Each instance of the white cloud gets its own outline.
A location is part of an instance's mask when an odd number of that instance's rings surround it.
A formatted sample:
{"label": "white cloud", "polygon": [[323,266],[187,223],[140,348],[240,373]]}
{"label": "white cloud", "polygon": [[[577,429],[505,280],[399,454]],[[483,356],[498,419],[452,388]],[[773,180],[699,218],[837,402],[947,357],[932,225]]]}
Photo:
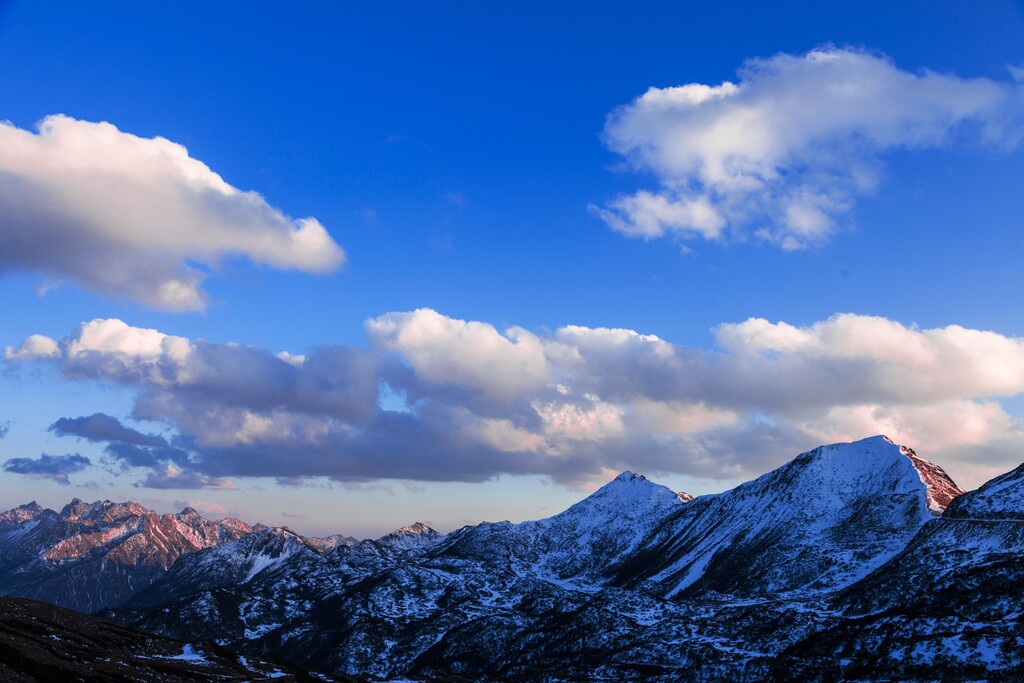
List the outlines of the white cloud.
{"label": "white cloud", "polygon": [[998,436],[1015,432],[1024,438],[1024,431],[1019,420],[1009,416],[999,404],[993,401],[953,400],[932,405],[911,406],[857,405],[831,408],[818,422],[805,425],[806,430],[824,440],[840,441],[851,440],[868,433],[885,433],[898,442],[910,444],[924,453],[981,446]]}
{"label": "white cloud", "polygon": [[708,239],[719,239],[727,221],[707,197],[674,198],[645,191],[639,191],[632,195],[620,196],[609,203],[609,210],[591,205],[590,209],[616,231],[630,236],[648,239],[662,236],[666,231],[675,231],[688,236],[699,236]]}
{"label": "white cloud", "polygon": [[61,353],[57,343],[52,339],[43,335],[33,334],[24,340],[18,348],[8,347],[5,350],[5,357],[7,361],[20,360],[42,359],[59,356]]}
{"label": "white cloud", "polygon": [[458,385],[500,401],[510,401],[544,386],[550,375],[550,367],[539,339],[528,331],[514,327],[501,334],[489,323],[451,319],[430,309],[420,309],[409,313],[389,313],[365,323],[373,347],[385,351],[398,351],[408,358],[418,376],[431,383],[442,385]]}
{"label": "white cloud", "polygon": [[701,403],[688,403],[665,402],[638,399],[632,403],[633,410],[632,421],[637,429],[664,434],[693,434],[714,428],[737,424],[739,416],[735,411],[709,407]]}
{"label": "white cloud", "polygon": [[577,403],[558,401],[534,401],[531,406],[541,418],[543,425],[543,432],[550,437],[575,441],[585,441],[600,442],[624,432],[624,418],[626,411],[623,407],[602,401],[594,395],[584,394],[584,403]]}
{"label": "white cloud", "polygon": [[291,219],[269,205],[259,194],[235,189],[199,160],[190,157],[186,148],[161,137],[143,138],[120,131],[109,123],[91,123],[56,114],[43,119],[35,133],[0,122],[0,208],[5,216],[4,230],[0,231],[0,270],[20,269],[38,271],[55,280],[70,279],[88,290],[130,299],[167,311],[204,309],[207,295],[200,289],[205,274],[188,263],[214,267],[225,257],[241,256],[275,268],[324,273],[338,269],[346,259],[343,251],[315,218]]}
{"label": "white cloud", "polygon": [[961,397],[987,397],[1012,396],[1024,391],[1024,341],[988,331],[974,330],[955,325],[921,331],[881,317],[843,314],[804,328],[752,318],[742,323],[721,325],[716,330],[716,339],[720,346],[745,358],[748,372],[759,372],[758,368],[784,365],[794,373],[793,381],[813,373],[813,368],[828,369],[837,381],[860,385],[870,395],[868,400],[894,399],[910,403],[933,403]]}
{"label": "white cloud", "polygon": [[606,208],[592,207],[612,228],[627,235],[651,238],[669,234],[710,239],[753,234],[789,250],[820,244],[833,232],[836,218],[851,209],[854,199],[872,192],[881,180],[881,159],[889,150],[934,148],[951,144],[964,134],[992,145],[1009,146],[1018,142],[1024,129],[1024,89],[1019,79],[998,82],[987,79],[966,79],[927,71],[917,74],[898,69],[888,58],[863,51],[823,47],[800,56],[784,54],[747,61],[739,71],[739,80],[714,86],[697,84],[651,89],[609,115],[604,132],[604,143],[638,169],[652,171],[661,184],[656,191],[643,190],[611,200]]}
{"label": "white cloud", "polygon": [[183,362],[192,350],[192,346],[187,339],[162,333],[154,329],[132,327],[117,319],[96,319],[90,322],[82,324],[76,336],[68,345],[66,352],[69,358],[73,358],[91,353],[100,353],[109,355],[118,354],[138,361],[163,358],[179,363]]}
{"label": "white cloud", "polygon": [[[543,335],[512,327],[503,334],[487,323],[454,319],[424,308],[410,313],[390,313],[366,322],[371,348],[316,347],[297,363],[294,356],[241,346],[189,340],[107,319],[84,323],[66,340],[30,339],[7,355],[9,365],[35,361],[56,363],[68,378],[115,382],[137,391],[133,418],[161,422],[178,432],[166,439],[136,433],[106,416],[57,420],[53,432],[111,441],[104,452],[125,466],[149,468],[147,487],[217,487],[237,476],[316,477],[363,481],[385,479],[477,481],[503,473],[548,475],[561,482],[587,482],[606,468],[683,473],[718,479],[749,478],[817,444],[886,433],[962,477],[961,485],[976,486],[982,477],[1017,464],[1024,447],[1024,427],[998,401],[1024,393],[1024,340],[956,325],[922,330],[880,317],[844,314],[804,326],[755,318],[715,328],[716,350],[686,347],[630,330],[568,326]],[[400,412],[378,408],[379,386],[412,398]]]}

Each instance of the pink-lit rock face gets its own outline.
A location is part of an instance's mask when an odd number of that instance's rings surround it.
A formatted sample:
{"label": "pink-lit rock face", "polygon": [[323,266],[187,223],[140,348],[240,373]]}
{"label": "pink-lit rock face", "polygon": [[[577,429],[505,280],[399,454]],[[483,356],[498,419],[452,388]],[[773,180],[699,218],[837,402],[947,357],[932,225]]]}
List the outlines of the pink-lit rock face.
{"label": "pink-lit rock face", "polygon": [[952,500],[963,494],[964,490],[957,485],[941,467],[918,456],[913,449],[900,445],[900,451],[909,458],[920,475],[921,481],[926,485],[928,506],[934,513],[940,513],[945,510]]}
{"label": "pink-lit rock face", "polygon": [[8,573],[3,588],[10,592],[55,602],[88,611],[118,604],[160,577],[182,556],[252,533],[252,527],[238,519],[208,520],[189,507],[177,514],[158,514],[135,502],[115,503],[106,500],[88,503],[75,498],[58,513],[30,504],[0,514],[0,568]]}
{"label": "pink-lit rock face", "polygon": [[37,517],[46,510],[40,506],[35,501],[12,509],[0,514],[0,534],[15,528]]}
{"label": "pink-lit rock face", "polygon": [[63,531],[71,534],[43,552],[42,558],[51,562],[64,562],[97,554],[114,563],[131,566],[142,565],[159,567],[166,570],[182,555],[251,533],[252,527],[236,519],[210,521],[188,507],[180,513],[160,515],[134,502],[117,504],[105,501],[88,504],[78,501],[66,506],[62,514]]}

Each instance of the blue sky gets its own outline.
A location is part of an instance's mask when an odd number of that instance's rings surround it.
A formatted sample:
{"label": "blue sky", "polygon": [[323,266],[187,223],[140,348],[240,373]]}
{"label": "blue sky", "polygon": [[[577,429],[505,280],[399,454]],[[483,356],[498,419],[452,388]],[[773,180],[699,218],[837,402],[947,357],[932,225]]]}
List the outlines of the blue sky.
{"label": "blue sky", "polygon": [[[891,432],[970,487],[1021,462],[1022,283],[1024,6],[1015,2],[863,3],[840,8],[791,3],[501,5],[396,3],[288,8],[267,4],[199,5],[0,3],[0,118],[7,119],[0,182],[0,298],[4,303],[0,460],[17,461],[0,474],[0,495],[8,504],[130,497],[167,511],[182,503],[313,532],[380,533],[422,517],[444,531],[479,519],[523,519],[557,511],[622,468],[638,469],[682,491],[709,493],[750,478],[819,443]],[[112,440],[102,421],[76,421],[62,436],[50,425],[98,413],[129,430]]]}

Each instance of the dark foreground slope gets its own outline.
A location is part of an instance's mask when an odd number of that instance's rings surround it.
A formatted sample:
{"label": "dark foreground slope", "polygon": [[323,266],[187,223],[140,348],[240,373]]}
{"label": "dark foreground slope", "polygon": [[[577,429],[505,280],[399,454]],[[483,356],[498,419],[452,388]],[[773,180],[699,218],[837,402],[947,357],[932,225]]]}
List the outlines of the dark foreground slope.
{"label": "dark foreground slope", "polygon": [[120,683],[168,683],[206,681],[341,681],[356,682],[357,678],[306,673],[264,657],[241,657],[211,643],[185,643],[45,603],[20,598],[0,597],[0,681],[7,683]]}

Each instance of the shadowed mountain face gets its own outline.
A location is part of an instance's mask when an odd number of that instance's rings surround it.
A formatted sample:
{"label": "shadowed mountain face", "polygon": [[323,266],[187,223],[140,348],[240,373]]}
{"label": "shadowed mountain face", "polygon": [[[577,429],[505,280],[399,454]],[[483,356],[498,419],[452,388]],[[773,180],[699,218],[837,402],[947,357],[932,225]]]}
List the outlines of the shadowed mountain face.
{"label": "shadowed mountain face", "polygon": [[443,536],[418,523],[378,539],[324,549],[286,529],[265,529],[182,556],[165,575],[110,613],[119,620],[180,638],[204,638],[252,654],[268,652],[306,668],[389,677],[462,675],[472,679],[704,681],[942,679],[958,664],[992,678],[1011,676],[1024,662],[1024,635],[1018,626],[1024,538],[1024,467],[965,495],[939,467],[882,437],[814,449],[776,470],[726,493],[690,499],[628,471],[558,516],[526,523],[484,523]]}

